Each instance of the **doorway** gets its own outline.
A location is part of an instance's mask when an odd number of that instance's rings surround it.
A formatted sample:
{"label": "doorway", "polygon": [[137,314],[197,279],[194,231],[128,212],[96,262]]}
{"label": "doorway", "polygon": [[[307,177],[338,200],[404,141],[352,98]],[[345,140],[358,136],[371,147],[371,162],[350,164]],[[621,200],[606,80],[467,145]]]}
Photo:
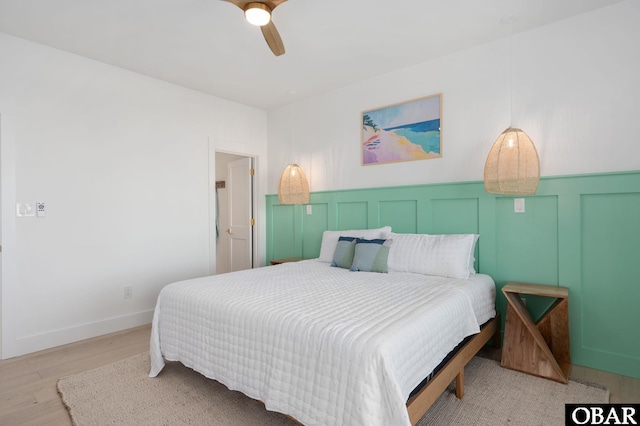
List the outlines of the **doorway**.
{"label": "doorway", "polygon": [[254,214],[255,210],[254,191],[254,158],[249,156],[220,152],[215,152],[215,209],[213,217],[214,225],[212,232],[215,239],[215,273],[218,274],[253,268],[254,264],[255,250]]}

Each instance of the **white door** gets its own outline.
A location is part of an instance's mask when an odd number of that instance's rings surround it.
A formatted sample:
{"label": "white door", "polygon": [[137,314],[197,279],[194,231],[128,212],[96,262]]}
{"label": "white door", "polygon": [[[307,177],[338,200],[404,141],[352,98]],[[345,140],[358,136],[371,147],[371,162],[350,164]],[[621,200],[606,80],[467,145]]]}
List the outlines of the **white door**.
{"label": "white door", "polygon": [[253,247],[252,240],[254,219],[252,210],[253,188],[253,175],[252,158],[248,157],[239,160],[228,162],[229,201],[229,227],[226,231],[229,235],[228,259],[230,272],[253,268]]}

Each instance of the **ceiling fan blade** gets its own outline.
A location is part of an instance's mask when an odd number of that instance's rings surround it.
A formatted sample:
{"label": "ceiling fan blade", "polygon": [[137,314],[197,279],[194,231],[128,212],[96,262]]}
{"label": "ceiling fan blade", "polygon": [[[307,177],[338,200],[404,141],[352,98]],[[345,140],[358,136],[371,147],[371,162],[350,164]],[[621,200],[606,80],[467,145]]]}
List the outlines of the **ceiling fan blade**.
{"label": "ceiling fan blade", "polygon": [[275,56],[279,56],[285,53],[285,48],[282,40],[275,26],[271,20],[269,23],[261,27],[262,32],[265,39],[270,48]]}
{"label": "ceiling fan blade", "polygon": [[233,4],[240,8],[244,10],[244,8],[247,4],[251,2],[250,0],[221,0],[232,4]]}
{"label": "ceiling fan blade", "polygon": [[269,0],[271,1],[267,1],[263,2],[265,3],[273,10],[278,6],[283,3],[287,1],[288,0]]}

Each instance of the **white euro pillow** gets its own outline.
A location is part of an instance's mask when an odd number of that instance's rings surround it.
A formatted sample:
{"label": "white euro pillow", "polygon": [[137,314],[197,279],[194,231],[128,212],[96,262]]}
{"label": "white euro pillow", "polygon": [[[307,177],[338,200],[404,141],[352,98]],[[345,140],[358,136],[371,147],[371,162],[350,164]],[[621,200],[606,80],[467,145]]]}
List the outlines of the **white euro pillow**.
{"label": "white euro pillow", "polygon": [[475,234],[444,234],[440,235],[422,234],[400,234],[392,233],[389,237],[394,241],[389,253],[388,264],[389,272],[407,272],[456,278],[468,279],[471,274],[475,273],[473,267],[475,246],[479,236]]}
{"label": "white euro pillow", "polygon": [[340,236],[351,237],[355,237],[365,239],[386,239],[391,234],[392,228],[389,226],[385,226],[380,228],[359,230],[324,231],[320,251],[319,260],[323,262],[332,263],[334,254]]}

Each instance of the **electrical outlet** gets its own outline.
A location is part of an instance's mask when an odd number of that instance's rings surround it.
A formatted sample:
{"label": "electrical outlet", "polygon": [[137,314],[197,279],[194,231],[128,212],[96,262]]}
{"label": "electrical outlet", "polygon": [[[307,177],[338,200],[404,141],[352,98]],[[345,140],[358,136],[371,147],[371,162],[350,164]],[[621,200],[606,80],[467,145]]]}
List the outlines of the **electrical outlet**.
{"label": "electrical outlet", "polygon": [[133,297],[133,287],[131,286],[127,286],[125,287],[124,288],[124,299],[128,299]]}

